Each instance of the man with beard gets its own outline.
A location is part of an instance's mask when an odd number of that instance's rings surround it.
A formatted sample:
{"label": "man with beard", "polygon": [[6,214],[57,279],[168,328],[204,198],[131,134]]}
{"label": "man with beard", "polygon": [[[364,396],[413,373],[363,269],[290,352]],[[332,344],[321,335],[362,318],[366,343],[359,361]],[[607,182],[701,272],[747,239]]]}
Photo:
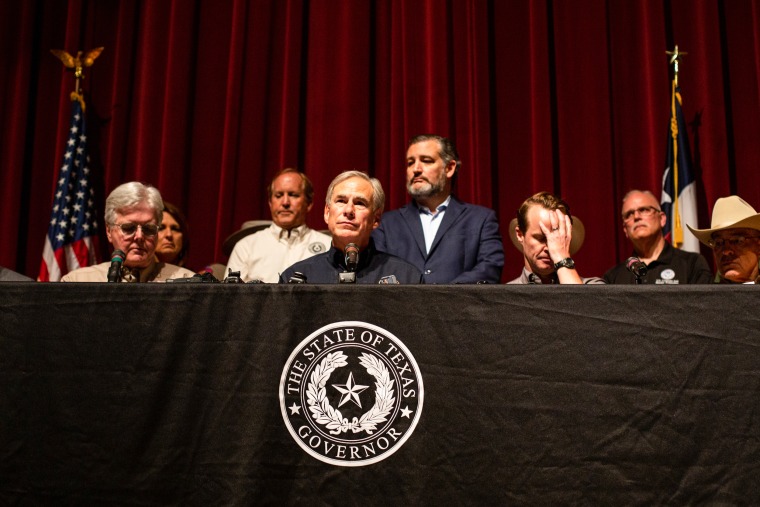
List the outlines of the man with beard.
{"label": "man with beard", "polygon": [[713,209],[710,229],[696,229],[687,224],[688,229],[703,243],[712,248],[718,268],[718,273],[721,283],[759,283],[760,241],[760,213],[738,196],[734,195],[718,199]]}
{"label": "man with beard", "polygon": [[[712,282],[712,274],[707,262],[702,255],[674,248],[664,237],[663,230],[667,219],[654,195],[650,191],[630,190],[623,199],[621,212],[623,231],[633,246],[633,255],[647,265],[647,271],[640,281],[647,284],[703,284]],[[632,284],[636,282],[634,275],[627,269],[625,261],[612,268],[604,275],[605,282],[613,284]]]}
{"label": "man with beard", "polygon": [[414,265],[423,273],[424,281],[429,284],[499,282],[504,262],[503,244],[496,216],[493,210],[459,201],[451,192],[461,163],[454,144],[445,137],[425,134],[414,137],[409,142],[406,157],[406,184],[412,201],[400,209],[383,214],[381,222],[373,234],[377,249],[402,258]]}

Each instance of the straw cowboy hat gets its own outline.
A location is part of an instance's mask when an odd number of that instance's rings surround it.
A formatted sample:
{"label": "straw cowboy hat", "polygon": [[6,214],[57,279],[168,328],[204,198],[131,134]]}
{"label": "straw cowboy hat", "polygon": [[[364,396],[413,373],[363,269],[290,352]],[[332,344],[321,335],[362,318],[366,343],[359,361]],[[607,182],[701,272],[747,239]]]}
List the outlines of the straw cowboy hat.
{"label": "straw cowboy hat", "polygon": [[[585,228],[581,220],[577,216],[572,216],[572,235],[570,247],[570,254],[573,255],[581,248],[585,237]],[[515,229],[517,225],[517,218],[513,218],[509,224],[509,236],[514,246],[522,253],[522,246],[517,237]]]}
{"label": "straw cowboy hat", "polygon": [[714,232],[728,229],[745,228],[760,230],[760,216],[752,206],[736,195],[717,199],[713,211],[710,229],[696,229],[687,224],[688,229],[704,244],[708,245]]}

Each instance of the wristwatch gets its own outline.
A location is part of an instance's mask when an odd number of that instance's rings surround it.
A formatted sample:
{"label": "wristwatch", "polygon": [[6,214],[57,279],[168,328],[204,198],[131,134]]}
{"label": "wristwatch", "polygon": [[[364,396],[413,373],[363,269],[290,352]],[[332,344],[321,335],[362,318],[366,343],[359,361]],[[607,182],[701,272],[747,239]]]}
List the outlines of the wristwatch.
{"label": "wristwatch", "polygon": [[559,270],[561,268],[575,269],[575,264],[572,258],[568,257],[554,264],[554,266],[555,270]]}

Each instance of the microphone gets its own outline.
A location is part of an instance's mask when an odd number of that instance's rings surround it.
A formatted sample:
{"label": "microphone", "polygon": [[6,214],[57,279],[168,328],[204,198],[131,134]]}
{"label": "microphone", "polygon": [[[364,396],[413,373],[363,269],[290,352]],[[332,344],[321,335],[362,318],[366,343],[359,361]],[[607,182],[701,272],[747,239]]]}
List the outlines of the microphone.
{"label": "microphone", "polygon": [[345,246],[344,250],[345,256],[345,261],[346,267],[348,272],[355,272],[357,268],[358,264],[359,256],[359,249],[357,245],[353,243],[350,243]]}
{"label": "microphone", "polygon": [[294,272],[292,276],[288,279],[288,284],[303,284],[307,283],[307,276],[304,274],[300,272]]}
{"label": "microphone", "polygon": [[647,272],[647,268],[646,264],[641,261],[638,257],[632,256],[627,259],[625,263],[627,269],[635,276],[637,280],[645,276]]}
{"label": "microphone", "polygon": [[108,271],[107,278],[107,282],[121,282],[121,270],[122,264],[126,257],[126,254],[122,250],[118,249],[112,253],[111,264]]}

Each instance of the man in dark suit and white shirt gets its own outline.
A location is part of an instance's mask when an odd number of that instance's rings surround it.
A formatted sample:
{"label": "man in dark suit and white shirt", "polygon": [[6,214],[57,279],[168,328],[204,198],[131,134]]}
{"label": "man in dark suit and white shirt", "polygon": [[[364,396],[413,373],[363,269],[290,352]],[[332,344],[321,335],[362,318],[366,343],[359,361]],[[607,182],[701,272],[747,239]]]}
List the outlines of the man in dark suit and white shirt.
{"label": "man in dark suit and white shirt", "polygon": [[418,135],[410,140],[407,151],[406,163],[407,189],[413,201],[399,209],[383,214],[380,226],[372,233],[377,249],[405,259],[422,271],[425,283],[456,283],[499,282],[504,262],[503,244],[496,216],[493,210],[459,201],[452,193],[453,184],[461,163],[455,147],[449,139],[435,135]]}

